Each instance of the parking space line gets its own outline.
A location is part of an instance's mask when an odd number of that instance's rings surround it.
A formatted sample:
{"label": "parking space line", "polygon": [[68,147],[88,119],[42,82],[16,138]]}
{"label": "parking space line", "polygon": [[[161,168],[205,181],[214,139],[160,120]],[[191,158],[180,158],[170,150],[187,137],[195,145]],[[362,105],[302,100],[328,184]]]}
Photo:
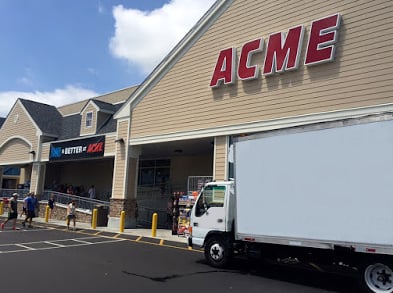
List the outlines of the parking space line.
{"label": "parking space line", "polygon": [[36,248],[34,248],[21,244],[13,244],[16,246],[24,248],[28,250],[36,250]]}
{"label": "parking space line", "polygon": [[[128,240],[128,241],[155,245],[196,252],[203,252],[203,250],[194,249],[185,245],[177,244],[174,242],[163,239],[157,238],[152,241],[145,240],[144,236],[131,235],[120,233],[108,233],[112,235],[109,235],[104,231],[80,229],[75,231],[69,231],[70,233],[75,232],[73,233],[83,234],[91,237],[86,237],[62,240],[50,241],[45,242],[51,244],[57,248],[61,248],[77,246],[105,243],[121,241]],[[36,225],[36,227],[42,228],[38,230],[33,230],[26,229],[21,231],[29,231],[31,232],[36,231],[51,230],[68,231],[67,228],[62,229],[60,226],[50,227],[42,225]],[[58,243],[64,241],[74,242],[76,244],[67,244],[65,245]],[[90,241],[87,239],[106,239],[107,240],[99,241]],[[6,251],[1,251],[1,243],[0,245],[0,253],[4,253]],[[9,232],[16,232],[14,231],[6,231]],[[34,249],[29,248],[30,251]],[[38,249],[44,249],[43,247]]]}
{"label": "parking space line", "polygon": [[56,246],[60,248],[63,247],[67,247],[65,245],[59,244],[55,242],[48,241],[44,241],[45,243]]}
{"label": "parking space line", "polygon": [[87,244],[92,244],[95,242],[90,242],[77,239],[71,239],[74,241]]}

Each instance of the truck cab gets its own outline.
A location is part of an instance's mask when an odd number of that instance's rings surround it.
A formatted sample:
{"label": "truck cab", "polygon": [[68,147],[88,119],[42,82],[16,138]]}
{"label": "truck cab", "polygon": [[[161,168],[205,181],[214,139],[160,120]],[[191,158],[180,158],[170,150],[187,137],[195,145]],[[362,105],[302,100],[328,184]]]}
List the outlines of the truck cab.
{"label": "truck cab", "polygon": [[190,223],[191,231],[188,241],[189,246],[205,247],[205,253],[213,253],[212,256],[206,259],[212,259],[211,265],[216,266],[222,266],[227,262],[230,251],[230,242],[229,238],[233,235],[234,223],[234,206],[235,202],[234,181],[223,182],[211,182],[206,184],[200,193],[192,210]]}

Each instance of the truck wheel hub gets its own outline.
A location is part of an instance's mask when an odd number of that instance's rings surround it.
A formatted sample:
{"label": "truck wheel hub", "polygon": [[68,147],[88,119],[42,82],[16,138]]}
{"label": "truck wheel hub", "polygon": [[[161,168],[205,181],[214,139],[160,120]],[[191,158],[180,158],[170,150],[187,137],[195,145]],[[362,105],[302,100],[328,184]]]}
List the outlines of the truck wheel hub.
{"label": "truck wheel hub", "polygon": [[219,244],[215,244],[211,246],[210,251],[211,257],[216,260],[218,260],[222,258],[223,256],[223,249]]}
{"label": "truck wheel hub", "polygon": [[376,292],[393,292],[393,272],[388,266],[381,264],[374,264],[367,267],[365,271],[365,280],[369,288]]}

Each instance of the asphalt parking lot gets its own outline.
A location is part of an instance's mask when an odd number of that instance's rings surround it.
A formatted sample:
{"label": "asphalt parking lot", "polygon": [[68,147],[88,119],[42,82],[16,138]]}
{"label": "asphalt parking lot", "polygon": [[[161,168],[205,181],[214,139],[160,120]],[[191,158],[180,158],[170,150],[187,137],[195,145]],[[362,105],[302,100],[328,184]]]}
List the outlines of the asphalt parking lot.
{"label": "asphalt parking lot", "polygon": [[[15,252],[21,251],[43,249],[52,249],[70,246],[76,246],[97,244],[110,241],[120,241],[125,240],[156,245],[178,247],[176,248],[188,249],[184,239],[174,236],[172,241],[168,236],[169,232],[162,232],[161,237],[151,237],[151,230],[141,229],[135,229],[126,231],[123,233],[107,230],[104,228],[97,230],[90,229],[85,224],[84,227],[79,227],[74,230],[69,230],[64,226],[49,223],[37,222],[33,222],[33,228],[22,227],[18,220],[18,230],[14,231],[10,224],[6,225],[4,230],[0,230],[0,234],[7,237],[0,237],[0,253]],[[17,239],[17,243],[13,242]]]}
{"label": "asphalt parking lot", "polygon": [[[333,277],[323,274],[303,272],[295,270],[262,268],[238,259],[231,268],[220,270],[212,268],[206,264],[201,250],[190,250],[181,238],[177,241],[140,235],[132,235],[128,233],[122,233],[78,227],[76,231],[68,230],[64,226],[47,223],[35,222],[33,228],[22,228],[14,232],[9,225],[0,234],[0,258],[2,291],[20,292],[27,290],[32,293],[53,291],[57,293],[80,292],[112,292],[113,290],[151,292],[151,291],[170,292],[184,288],[189,292],[243,292],[246,287],[249,292],[295,292],[299,293],[342,292],[358,292],[352,290],[352,285],[345,279]],[[151,232],[139,230],[140,234]]]}

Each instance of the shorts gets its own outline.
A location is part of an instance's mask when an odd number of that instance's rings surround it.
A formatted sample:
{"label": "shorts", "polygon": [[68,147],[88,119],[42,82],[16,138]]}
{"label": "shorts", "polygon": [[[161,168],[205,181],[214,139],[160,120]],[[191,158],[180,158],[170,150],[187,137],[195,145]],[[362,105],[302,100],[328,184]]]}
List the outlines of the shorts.
{"label": "shorts", "polygon": [[67,215],[67,220],[76,219],[76,216],[74,215]]}
{"label": "shorts", "polygon": [[8,215],[8,220],[15,219],[18,217],[18,213],[16,212],[9,212]]}
{"label": "shorts", "polygon": [[27,218],[32,218],[36,217],[35,212],[34,210],[28,210],[27,213]]}

